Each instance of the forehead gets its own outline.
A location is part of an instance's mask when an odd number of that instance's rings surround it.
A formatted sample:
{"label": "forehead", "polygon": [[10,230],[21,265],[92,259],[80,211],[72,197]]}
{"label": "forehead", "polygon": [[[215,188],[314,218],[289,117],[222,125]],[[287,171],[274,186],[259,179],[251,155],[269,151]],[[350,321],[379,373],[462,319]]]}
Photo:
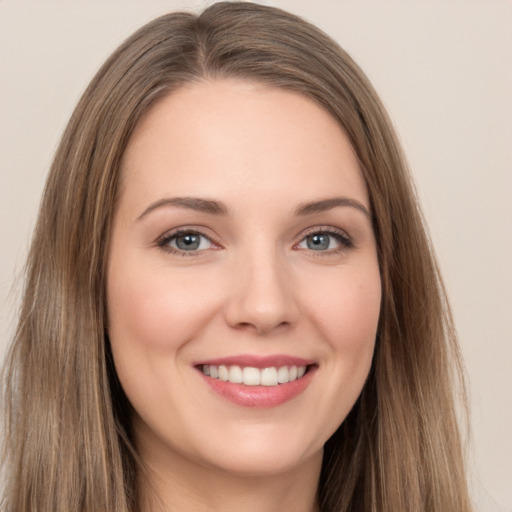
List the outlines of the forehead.
{"label": "forehead", "polygon": [[330,188],[338,186],[341,192],[349,191],[367,204],[367,194],[355,154],[344,132],[334,117],[310,99],[298,93],[253,82],[226,80],[191,83],[156,102],[137,125],[123,158],[123,180],[125,187],[148,193],[188,194],[192,185],[193,193],[218,196],[250,190],[255,194],[278,190],[293,194],[330,195]]}

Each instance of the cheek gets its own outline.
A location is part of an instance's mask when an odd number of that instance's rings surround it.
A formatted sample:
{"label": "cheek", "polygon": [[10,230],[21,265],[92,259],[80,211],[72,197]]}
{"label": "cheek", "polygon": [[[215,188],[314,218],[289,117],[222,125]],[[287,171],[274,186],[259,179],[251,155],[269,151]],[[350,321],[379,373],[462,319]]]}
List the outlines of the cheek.
{"label": "cheek", "polygon": [[325,386],[326,392],[319,405],[319,410],[327,411],[327,420],[325,425],[328,436],[332,435],[347,416],[359,397],[369,374],[373,357],[381,304],[381,287],[378,267],[367,274],[358,274],[343,280],[343,285],[337,286],[332,285],[329,290],[330,300],[325,296],[317,319],[318,325],[328,346],[325,363],[327,381]]}
{"label": "cheek", "polygon": [[206,292],[212,288],[201,279],[190,279],[189,275],[174,272],[170,277],[167,269],[138,271],[133,272],[133,265],[131,272],[124,272],[120,269],[111,271],[109,278],[108,295],[109,330],[118,343],[137,345],[141,348],[164,351],[176,348],[192,336],[194,330],[215,310],[214,297]]}
{"label": "cheek", "polygon": [[338,300],[336,305],[338,312],[332,325],[333,334],[336,332],[343,333],[336,344],[340,344],[344,349],[357,351],[369,344],[372,349],[373,347],[380,313],[381,295],[380,279],[377,275],[376,279],[366,280],[349,284],[344,287],[343,291],[338,291]]}
{"label": "cheek", "polygon": [[316,317],[316,323],[330,342],[333,349],[357,350],[369,340],[374,341],[380,312],[381,300],[381,285],[378,267],[373,265],[363,271],[353,272],[349,271],[345,272],[341,271],[338,275],[334,275],[329,279],[324,280],[323,285],[315,287],[315,292],[311,297],[311,303],[315,305]]}
{"label": "cheek", "polygon": [[[184,408],[181,398],[187,394],[183,372],[186,365],[176,363],[187,359],[186,348],[189,341],[194,339],[216,311],[216,297],[213,292],[216,288],[211,278],[190,279],[190,272],[172,271],[164,266],[140,265],[126,258],[115,268],[110,268],[107,286],[109,335],[116,371],[125,392],[137,413],[151,424],[155,425],[155,412],[160,410],[168,423],[175,412]],[[191,400],[186,407],[191,408]]]}
{"label": "cheek", "polygon": [[[342,416],[347,413],[361,391],[370,369],[373,356],[381,303],[381,282],[377,263],[363,267],[362,271],[351,269],[341,270],[338,274],[323,282],[323,287],[319,287],[311,297],[314,324],[325,342],[326,347],[324,364],[329,370],[332,390],[343,389],[347,403],[338,403],[342,409]],[[319,292],[323,288],[324,292]]]}

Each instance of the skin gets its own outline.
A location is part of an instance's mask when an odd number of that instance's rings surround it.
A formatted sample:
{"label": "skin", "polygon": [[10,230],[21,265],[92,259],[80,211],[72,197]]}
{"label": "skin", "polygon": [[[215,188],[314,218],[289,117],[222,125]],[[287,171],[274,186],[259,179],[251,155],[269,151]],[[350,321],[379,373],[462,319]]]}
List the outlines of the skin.
{"label": "skin", "polygon": [[[329,114],[312,101],[296,93],[249,82],[224,80],[193,83],[158,102],[139,123],[124,155],[120,198],[114,221],[108,266],[107,293],[110,337],[115,365],[122,385],[135,411],[133,421],[136,445],[149,471],[141,483],[144,510],[150,510],[150,488],[158,494],[162,510],[201,511],[317,511],[316,492],[325,442],[343,421],[360,394],[371,365],[381,301],[381,287],[375,240],[371,224],[368,194],[354,153],[342,129]],[[213,392],[194,364],[199,361],[241,354],[262,355],[285,354],[315,361],[315,370],[305,391],[277,407],[242,407]],[[158,204],[162,200],[175,197],[200,198],[223,203],[226,213],[211,213],[176,204]],[[177,228],[202,233],[200,248],[187,252],[177,250],[176,239],[169,238]],[[301,206],[335,197],[349,199],[349,203],[297,214]],[[311,247],[312,233],[329,233],[327,248]]]}

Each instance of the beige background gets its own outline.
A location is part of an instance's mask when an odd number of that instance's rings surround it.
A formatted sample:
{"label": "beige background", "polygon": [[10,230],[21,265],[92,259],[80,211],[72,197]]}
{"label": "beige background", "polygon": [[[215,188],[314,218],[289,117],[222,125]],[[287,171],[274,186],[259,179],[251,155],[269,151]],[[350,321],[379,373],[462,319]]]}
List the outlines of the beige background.
{"label": "beige background", "polygon": [[[512,2],[506,0],[454,1],[383,0],[377,1],[277,0],[270,3],[300,14],[322,27],[353,55],[370,77],[390,111],[412,166],[450,294],[471,384],[473,446],[471,450],[473,465],[472,487],[481,511],[512,512],[512,265]],[[197,9],[211,2],[194,1],[50,1],[0,0],[0,358],[6,347],[19,294],[19,281],[13,286],[23,264],[46,172],[63,128],[82,90],[104,59],[133,30],[156,15],[178,8]]]}

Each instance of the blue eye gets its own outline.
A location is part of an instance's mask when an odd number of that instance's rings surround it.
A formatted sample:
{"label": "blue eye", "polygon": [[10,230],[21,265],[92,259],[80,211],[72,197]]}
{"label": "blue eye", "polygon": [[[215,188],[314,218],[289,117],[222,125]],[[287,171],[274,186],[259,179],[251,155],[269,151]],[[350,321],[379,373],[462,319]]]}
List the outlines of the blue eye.
{"label": "blue eye", "polygon": [[195,231],[181,231],[165,237],[157,244],[162,248],[171,252],[192,252],[204,250],[212,248],[213,244],[209,238]]}
{"label": "blue eye", "polygon": [[318,252],[335,252],[352,246],[352,243],[348,237],[342,234],[337,232],[318,231],[308,235],[296,246],[301,249],[306,249]]}
{"label": "blue eye", "polygon": [[316,234],[306,237],[305,241],[308,249],[315,250],[326,250],[331,248],[332,237],[326,234]]}

